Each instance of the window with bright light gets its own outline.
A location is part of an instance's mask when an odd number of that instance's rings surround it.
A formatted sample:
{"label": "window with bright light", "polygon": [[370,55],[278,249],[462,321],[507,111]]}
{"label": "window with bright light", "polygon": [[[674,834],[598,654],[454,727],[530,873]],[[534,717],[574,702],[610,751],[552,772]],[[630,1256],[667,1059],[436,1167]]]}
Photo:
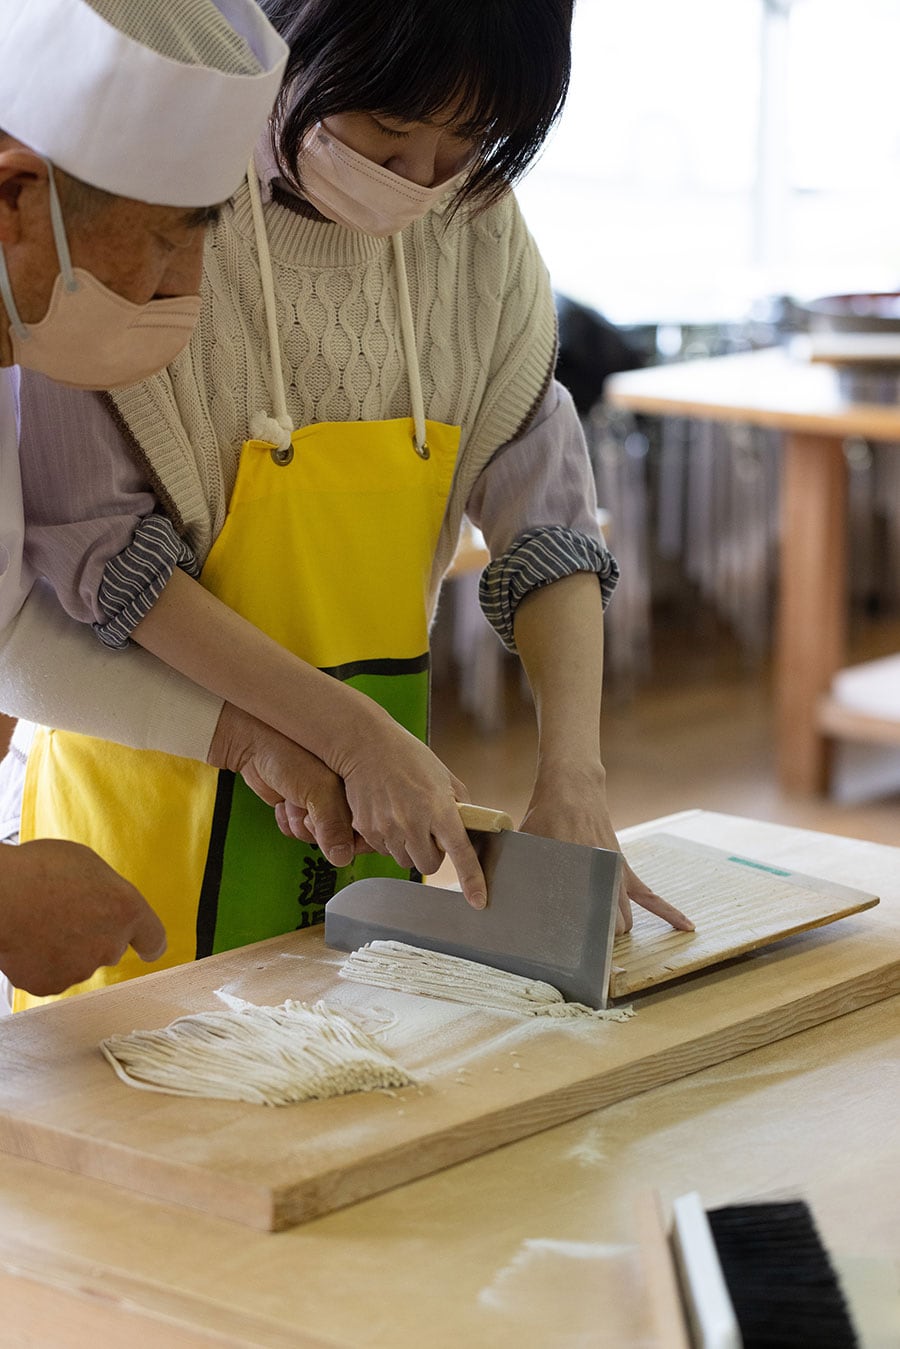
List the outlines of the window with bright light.
{"label": "window with bright light", "polygon": [[575,10],[573,87],[564,117],[540,161],[520,186],[519,198],[550,268],[555,287],[624,323],[728,320],[742,315],[757,296],[784,293],[805,297],[844,289],[900,289],[900,107],[893,74],[900,45],[899,0],[603,0],[579,0]]}

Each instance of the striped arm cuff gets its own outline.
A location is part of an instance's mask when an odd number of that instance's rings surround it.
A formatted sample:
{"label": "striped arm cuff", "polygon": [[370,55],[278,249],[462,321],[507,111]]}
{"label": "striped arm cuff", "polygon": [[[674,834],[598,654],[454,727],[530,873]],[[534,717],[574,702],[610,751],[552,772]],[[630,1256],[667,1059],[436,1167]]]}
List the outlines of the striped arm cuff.
{"label": "striped arm cuff", "polygon": [[515,653],[514,618],[519,603],[533,590],[579,572],[592,572],[598,574],[604,610],[619,580],[619,569],[616,560],[604,545],[594,538],[565,526],[536,527],[518,536],[505,554],[491,562],[482,573],[479,585],[479,599],[484,614],[507,648]]}
{"label": "striped arm cuff", "polygon": [[98,592],[98,603],[108,616],[105,622],[92,624],[94,632],[106,646],[118,649],[128,647],[132,631],[154,605],[176,567],[180,567],[193,576],[199,575],[200,565],[192,549],[181,539],[166,516],[152,513],[140,522],[128,547],[106,564]]}

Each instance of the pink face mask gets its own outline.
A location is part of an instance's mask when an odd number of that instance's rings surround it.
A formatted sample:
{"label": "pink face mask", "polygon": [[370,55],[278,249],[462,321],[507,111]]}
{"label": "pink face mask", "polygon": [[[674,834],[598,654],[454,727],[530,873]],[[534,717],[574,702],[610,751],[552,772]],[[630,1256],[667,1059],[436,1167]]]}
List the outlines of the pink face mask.
{"label": "pink face mask", "polygon": [[49,174],[51,221],[60,269],[45,317],[35,325],[22,323],[13,296],[5,258],[0,245],[0,292],[9,320],[14,363],[45,375],[59,383],[82,389],[111,389],[143,380],[166,366],[186,347],[199,316],[201,303],[199,295],[165,299],[137,305],[116,294],[85,269],[72,267],[52,167]]}
{"label": "pink face mask", "polygon": [[385,237],[401,231],[424,216],[437,204],[455,191],[466,176],[467,169],[434,187],[424,187],[408,180],[371,161],[338,140],[319,123],[305,136],[300,166],[303,189],[310,202],[327,218],[350,229],[378,237]]}

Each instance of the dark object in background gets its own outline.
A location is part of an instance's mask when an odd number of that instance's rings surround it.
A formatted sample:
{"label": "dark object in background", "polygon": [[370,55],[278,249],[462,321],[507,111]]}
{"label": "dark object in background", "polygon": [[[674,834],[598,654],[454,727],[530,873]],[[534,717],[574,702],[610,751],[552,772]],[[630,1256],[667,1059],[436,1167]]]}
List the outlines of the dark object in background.
{"label": "dark object in background", "polygon": [[860,293],[826,296],[799,305],[800,312],[807,316],[809,332],[865,333],[878,332],[895,335],[900,333],[900,293],[894,292]]}
{"label": "dark object in background", "polygon": [[585,416],[599,400],[606,377],[617,372],[640,368],[647,364],[645,355],[626,340],[622,332],[598,312],[558,293],[555,297],[559,326],[559,349],[555,376],[571,393],[579,414]]}

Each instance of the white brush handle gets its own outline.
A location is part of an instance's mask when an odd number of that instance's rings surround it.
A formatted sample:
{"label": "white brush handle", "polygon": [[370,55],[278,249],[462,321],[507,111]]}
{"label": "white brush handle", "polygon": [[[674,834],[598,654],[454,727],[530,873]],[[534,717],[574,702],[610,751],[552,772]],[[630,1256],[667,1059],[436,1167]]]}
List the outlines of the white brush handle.
{"label": "white brush handle", "polygon": [[672,1243],[679,1270],[682,1291],[686,1304],[696,1349],[741,1349],[742,1337],[725,1281],[710,1227],[699,1196],[695,1191],[674,1199],[673,1212]]}
{"label": "white brush handle", "polygon": [[461,820],[466,829],[496,833],[506,830],[512,830],[514,826],[511,816],[505,812],[491,808],[467,803],[458,803],[458,808]]}

